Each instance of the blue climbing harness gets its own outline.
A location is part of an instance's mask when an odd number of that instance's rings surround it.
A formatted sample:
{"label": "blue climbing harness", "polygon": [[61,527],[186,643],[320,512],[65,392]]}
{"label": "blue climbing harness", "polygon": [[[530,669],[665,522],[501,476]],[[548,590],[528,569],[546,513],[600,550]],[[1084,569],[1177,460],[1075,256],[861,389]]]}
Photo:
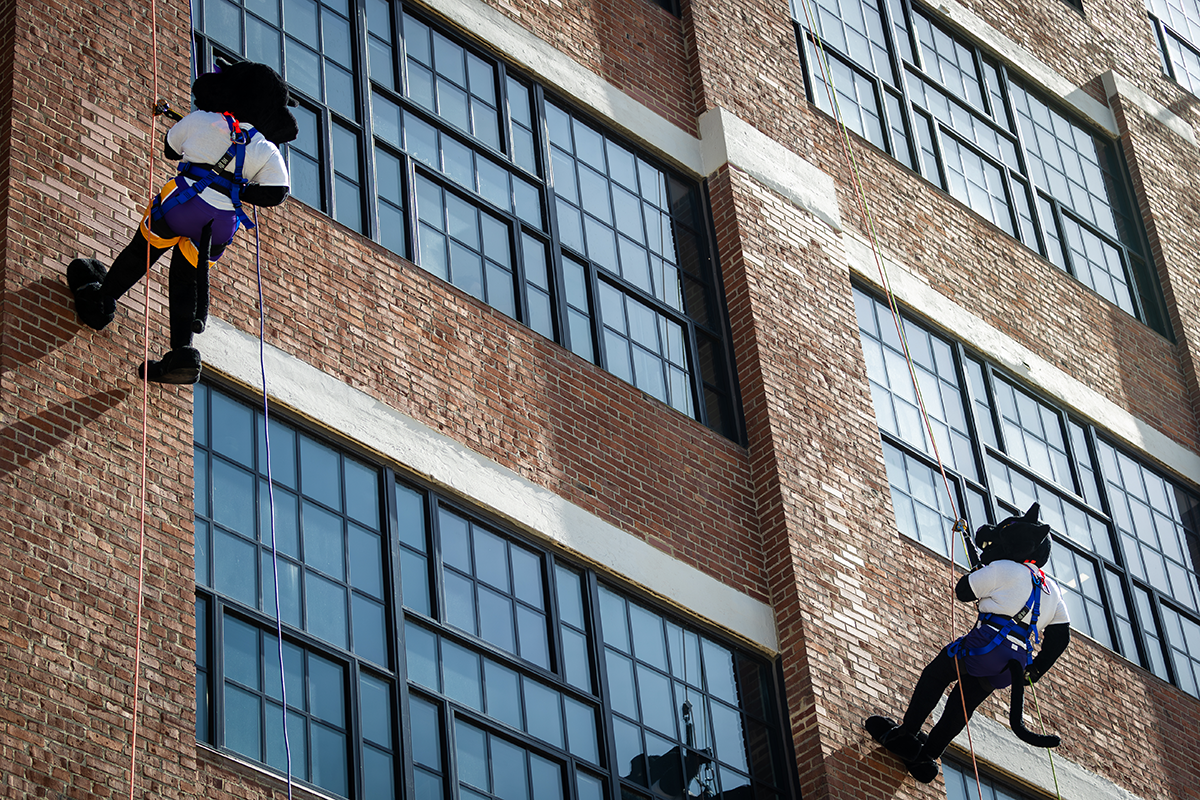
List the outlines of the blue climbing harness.
{"label": "blue climbing harness", "polygon": [[[152,220],[159,220],[172,208],[190,200],[211,186],[230,197],[236,213],[237,222],[250,230],[256,226],[243,210],[240,195],[249,182],[242,175],[245,160],[246,146],[256,134],[256,130],[250,126],[243,127],[229,112],[222,112],[230,131],[231,145],[225,154],[211,167],[182,162],[178,165],[178,176],[193,182],[179,181],[180,188],[164,200],[156,196],[151,213]],[[220,173],[232,161],[234,165],[232,178]]]}
{"label": "blue climbing harness", "polygon": [[[952,642],[947,648],[947,652],[951,657],[984,655],[992,651],[1008,636],[1018,634],[1025,643],[1025,667],[1032,661],[1031,636],[1034,643],[1040,641],[1036,625],[1039,617],[1041,595],[1045,587],[1045,579],[1041,571],[1029,562],[1024,562],[1030,571],[1032,587],[1031,593],[1023,608],[1011,617],[989,612],[979,614],[979,625],[985,624],[997,630],[994,637],[986,644],[964,650],[962,646],[963,637]],[[1028,625],[1024,624],[1025,617],[1031,617]]]}

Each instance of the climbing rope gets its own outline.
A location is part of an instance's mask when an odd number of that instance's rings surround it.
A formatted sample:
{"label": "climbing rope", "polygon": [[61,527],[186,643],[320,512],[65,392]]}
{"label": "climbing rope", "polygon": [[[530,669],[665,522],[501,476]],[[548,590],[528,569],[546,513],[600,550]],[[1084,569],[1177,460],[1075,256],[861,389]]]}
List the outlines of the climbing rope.
{"label": "climbing rope", "polygon": [[[898,335],[923,422],[953,515],[956,521],[950,540],[949,584],[952,588],[955,581],[954,565],[955,545],[954,531],[964,535],[955,500],[927,411],[896,299],[881,253],[874,220],[869,208],[852,141],[837,99],[832,71],[829,67],[827,50],[816,26],[810,0],[804,0],[803,6],[808,28],[815,40],[817,60],[821,69],[829,101],[839,128],[842,151],[852,176],[851,185],[868,234],[873,256]],[[955,657],[955,666],[970,752],[980,800],[983,800],[981,781],[962,684],[962,676],[959,660]],[[956,604],[951,600],[950,626],[952,633],[956,628]]]}
{"label": "climbing rope", "polygon": [[[1031,681],[1028,685],[1034,701],[1035,711],[1038,721],[1039,726],[1044,734],[1046,733],[1046,726],[1043,720],[1034,685]],[[1057,797],[1061,800],[1062,797],[1055,766],[1052,749],[1047,749],[1050,767]]]}
{"label": "climbing rope", "polygon": [[280,675],[283,734],[286,762],[287,798],[293,800],[292,757],[288,730],[287,693],[282,624],[275,514],[275,507],[270,439],[270,424],[265,357],[265,307],[261,261],[261,252],[257,208],[254,206],[255,258],[259,306],[259,350],[264,422],[264,452],[267,468],[270,532],[275,607],[276,634]]}
{"label": "climbing rope", "polygon": [[[142,651],[142,630],[144,607],[144,565],[145,561],[148,454],[148,402],[149,370],[143,367],[142,394],[139,518],[138,578],[137,589],[135,634],[135,657],[133,673],[132,723],[130,742],[129,799],[134,800],[136,779],[138,723],[139,718],[141,657]],[[152,60],[152,96],[157,98],[159,91],[156,0],[150,0],[150,25]],[[149,355],[149,275],[151,248],[146,246],[146,276],[144,289],[143,352],[143,366],[148,362]],[[154,171],[154,142],[156,138],[156,117],[151,115],[150,142],[147,172],[147,187],[148,203],[153,201],[155,194]]]}

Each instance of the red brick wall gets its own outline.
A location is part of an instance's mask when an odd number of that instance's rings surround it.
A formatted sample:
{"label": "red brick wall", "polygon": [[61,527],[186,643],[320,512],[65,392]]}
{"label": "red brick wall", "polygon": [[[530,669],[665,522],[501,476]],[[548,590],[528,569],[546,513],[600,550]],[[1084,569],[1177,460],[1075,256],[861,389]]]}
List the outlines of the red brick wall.
{"label": "red brick wall", "polygon": [[[747,418],[749,447],[735,445],[295,201],[261,215],[269,342],[776,609],[798,768],[805,798],[936,798],[939,787],[918,787],[874,748],[858,727],[867,713],[899,712],[922,664],[953,634],[946,563],[896,533],[858,339],[842,240],[821,223],[728,167],[711,180],[713,211]],[[141,286],[122,302],[116,321],[101,335],[77,324],[61,275],[66,260],[80,253],[108,260],[127,240],[149,189],[146,164],[153,159],[156,184],[168,174],[144,111],[152,96],[146,8],[133,2],[79,6],[0,3],[0,17],[14,16],[12,70],[0,57],[0,75],[12,93],[7,225],[0,302],[0,586],[0,674],[7,685],[0,724],[0,796],[120,797],[126,794],[135,629],[142,431],[141,387],[130,370],[141,357]],[[1183,344],[1167,343],[894,162],[857,143],[884,246],[942,292],[1186,446],[1196,448],[1195,373],[1191,355],[1197,322],[1195,153],[1133,108],[1119,113]],[[845,224],[860,231],[835,126],[807,104],[786,3],[686,3],[682,22],[641,0],[550,5],[530,1],[495,6],[690,132],[700,111],[722,105],[836,177]],[[148,797],[265,797],[279,785],[197,749],[194,739],[190,392],[155,386],[149,390],[146,595],[138,783]],[[1200,704],[1095,645],[1078,641],[1040,691],[1048,725],[1064,734],[1064,756],[1146,797],[1195,793]],[[1191,116],[1189,107],[1124,40],[1097,36],[1044,60],[1096,91],[1095,76],[1109,62]],[[259,312],[250,238],[244,234],[214,275],[214,314],[253,334]],[[160,3],[161,95],[179,104],[187,95],[187,5],[174,0]],[[1056,0],[1043,0],[1039,14],[991,22],[1019,41],[1071,11]],[[162,269],[150,280],[150,349],[155,356],[166,342]],[[1124,24],[1113,28],[1127,39],[1138,32],[1139,0],[1131,0]],[[1003,718],[998,700],[982,712]]]}
{"label": "red brick wall", "polygon": [[[152,97],[144,9],[131,3],[105,6],[103,25],[81,7],[18,8],[11,192],[13,201],[4,316],[4,419],[0,439],[0,542],[0,579],[13,590],[0,595],[3,672],[9,681],[0,745],[6,797],[46,793],[105,798],[126,793],[135,635],[142,404],[132,367],[142,358],[142,286],[121,301],[116,320],[101,334],[78,325],[61,275],[68,259],[80,254],[108,261],[127,242],[148,192],[146,164],[153,159],[156,185],[169,173],[145,111]],[[759,600],[768,599],[745,450],[293,200],[285,206],[261,215],[269,341]],[[146,600],[138,786],[155,797],[197,797],[193,689],[191,394],[186,389],[152,386],[149,394]],[[251,240],[245,233],[214,273],[213,314],[255,332],[258,311]],[[187,4],[160,4],[161,95],[179,104],[187,95]],[[150,352],[156,358],[166,344],[165,272],[160,264],[150,280]],[[678,97],[682,76],[642,79],[646,101],[690,110]],[[651,6],[636,6],[638,24],[662,27],[674,19]],[[260,793],[219,774],[205,780],[243,797]],[[76,31],[79,47],[61,47],[58,39]],[[598,24],[612,25],[616,11],[605,9]]]}
{"label": "red brick wall", "polygon": [[688,46],[680,19],[647,0],[484,0],[552,46],[694,136],[697,130],[692,87],[687,71]]}
{"label": "red brick wall", "polygon": [[[866,201],[885,254],[900,261],[950,299],[1188,448],[1200,453],[1200,426],[1192,397],[1195,371],[1172,344],[912,172],[852,134],[855,162],[864,177]],[[725,107],[836,178],[843,223],[861,237],[869,238],[839,129],[832,119],[803,100],[804,83],[786,3],[730,12],[725,5],[693,2],[689,17],[697,38],[695,71],[704,85],[697,91],[704,108]],[[1131,56],[1108,36],[1091,35],[1079,51],[1038,49],[1038,56],[1102,96],[1098,75],[1115,68],[1151,91],[1162,86],[1157,54],[1148,35],[1140,3],[1137,11],[1124,7],[1125,25],[1116,31],[1144,51],[1137,72],[1124,63]],[[1155,163],[1174,186],[1197,173],[1197,150],[1173,142],[1161,127],[1144,134],[1153,150],[1169,149],[1170,160]],[[1019,27],[1028,37],[1038,30],[1039,15],[995,10],[995,4],[980,4],[1006,20],[1001,32],[1021,41],[1012,30]],[[1161,216],[1193,217],[1193,191],[1178,192],[1146,221],[1153,226]],[[1035,3],[1041,11],[1081,30],[1078,14],[1060,1]],[[1179,226],[1178,254],[1200,250],[1200,231]],[[1195,99],[1184,104],[1187,118],[1197,121]],[[1057,41],[1054,27],[1047,26],[1043,41]],[[733,64],[725,55],[733,50],[746,56]],[[1180,95],[1177,87],[1163,99],[1167,106]],[[1185,322],[1178,338],[1195,338]],[[1187,286],[1186,269],[1175,280]],[[1177,254],[1169,268],[1181,269]],[[1080,62],[1093,71],[1080,73]],[[1102,15],[1095,24],[1109,24]]]}

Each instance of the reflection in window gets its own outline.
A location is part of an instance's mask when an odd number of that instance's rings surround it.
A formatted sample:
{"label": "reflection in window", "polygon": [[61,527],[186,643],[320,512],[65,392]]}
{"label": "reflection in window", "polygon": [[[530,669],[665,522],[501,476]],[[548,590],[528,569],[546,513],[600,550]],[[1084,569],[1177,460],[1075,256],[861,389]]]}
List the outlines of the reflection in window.
{"label": "reflection in window", "polygon": [[763,667],[701,636],[680,627],[656,613],[601,586],[600,611],[608,685],[611,693],[617,770],[624,780],[665,797],[705,796],[742,791],[770,798],[780,756],[769,741],[764,691],[770,680]]}
{"label": "reflection in window", "polygon": [[[901,317],[914,356],[923,397],[941,396],[941,407],[925,399],[934,420],[959,419],[952,458],[942,457],[957,513],[967,518],[971,530],[1040,503],[1042,520],[1050,525],[1056,542],[1050,568],[1064,590],[1073,627],[1191,693],[1200,692],[1196,671],[1200,658],[1200,501],[1193,491],[1122,452],[1095,431],[933,331]],[[948,534],[955,515],[914,405],[911,378],[905,387],[889,310],[882,301],[856,288],[854,294],[863,349],[880,429],[898,530],[943,555],[949,555]]]}
{"label": "reflection in window", "polygon": [[981,796],[984,800],[1035,800],[1032,796],[1012,787],[1007,786],[986,775],[981,776],[976,781],[976,770],[969,764],[961,764],[951,759],[942,759],[942,766],[946,787],[946,800],[975,800]]}
{"label": "reflection in window", "polygon": [[[279,67],[302,104],[295,110],[301,136],[285,148],[296,197],[511,317],[730,438],[741,437],[724,319],[701,188],[545,95],[542,87],[509,72],[508,66],[391,0],[196,0],[196,33],[204,64],[219,56],[254,58]],[[601,284],[622,295],[628,316],[643,308],[654,318],[654,332],[612,313],[602,319],[596,296]]]}
{"label": "reflection in window", "polygon": [[[781,750],[784,725],[770,664],[601,583],[597,575],[534,545],[431,492],[272,416],[269,476],[263,410],[203,383],[194,394],[197,739],[282,773],[287,769],[283,737],[284,703],[295,780],[337,796],[393,800],[410,773],[420,799],[445,800],[446,792],[497,799],[606,800],[618,781],[622,795],[648,798],[752,795],[768,800],[793,793]],[[283,639],[276,635],[276,582]],[[404,719],[410,719],[411,742],[402,741]]]}
{"label": "reflection in window", "polygon": [[836,113],[829,99],[831,80],[841,118],[848,127],[946,191],[1011,236],[1024,243],[1128,313],[1164,333],[1169,331],[1157,282],[1117,146],[1068,113],[1053,106],[1008,73],[1005,66],[941,24],[914,0],[792,0],[792,12],[813,102],[826,113]]}
{"label": "reflection in window", "polygon": [[1194,95],[1200,96],[1200,4],[1195,0],[1146,0],[1146,5],[1160,48],[1166,73]]}

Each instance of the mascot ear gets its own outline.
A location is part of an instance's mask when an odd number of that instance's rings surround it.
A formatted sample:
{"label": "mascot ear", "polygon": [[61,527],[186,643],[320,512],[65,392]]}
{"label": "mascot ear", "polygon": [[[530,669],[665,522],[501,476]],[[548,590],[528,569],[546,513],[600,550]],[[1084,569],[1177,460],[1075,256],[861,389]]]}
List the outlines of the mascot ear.
{"label": "mascot ear", "polygon": [[1040,514],[1040,503],[1034,502],[1025,513],[1023,517],[1023,521],[1032,524],[1037,524]]}

